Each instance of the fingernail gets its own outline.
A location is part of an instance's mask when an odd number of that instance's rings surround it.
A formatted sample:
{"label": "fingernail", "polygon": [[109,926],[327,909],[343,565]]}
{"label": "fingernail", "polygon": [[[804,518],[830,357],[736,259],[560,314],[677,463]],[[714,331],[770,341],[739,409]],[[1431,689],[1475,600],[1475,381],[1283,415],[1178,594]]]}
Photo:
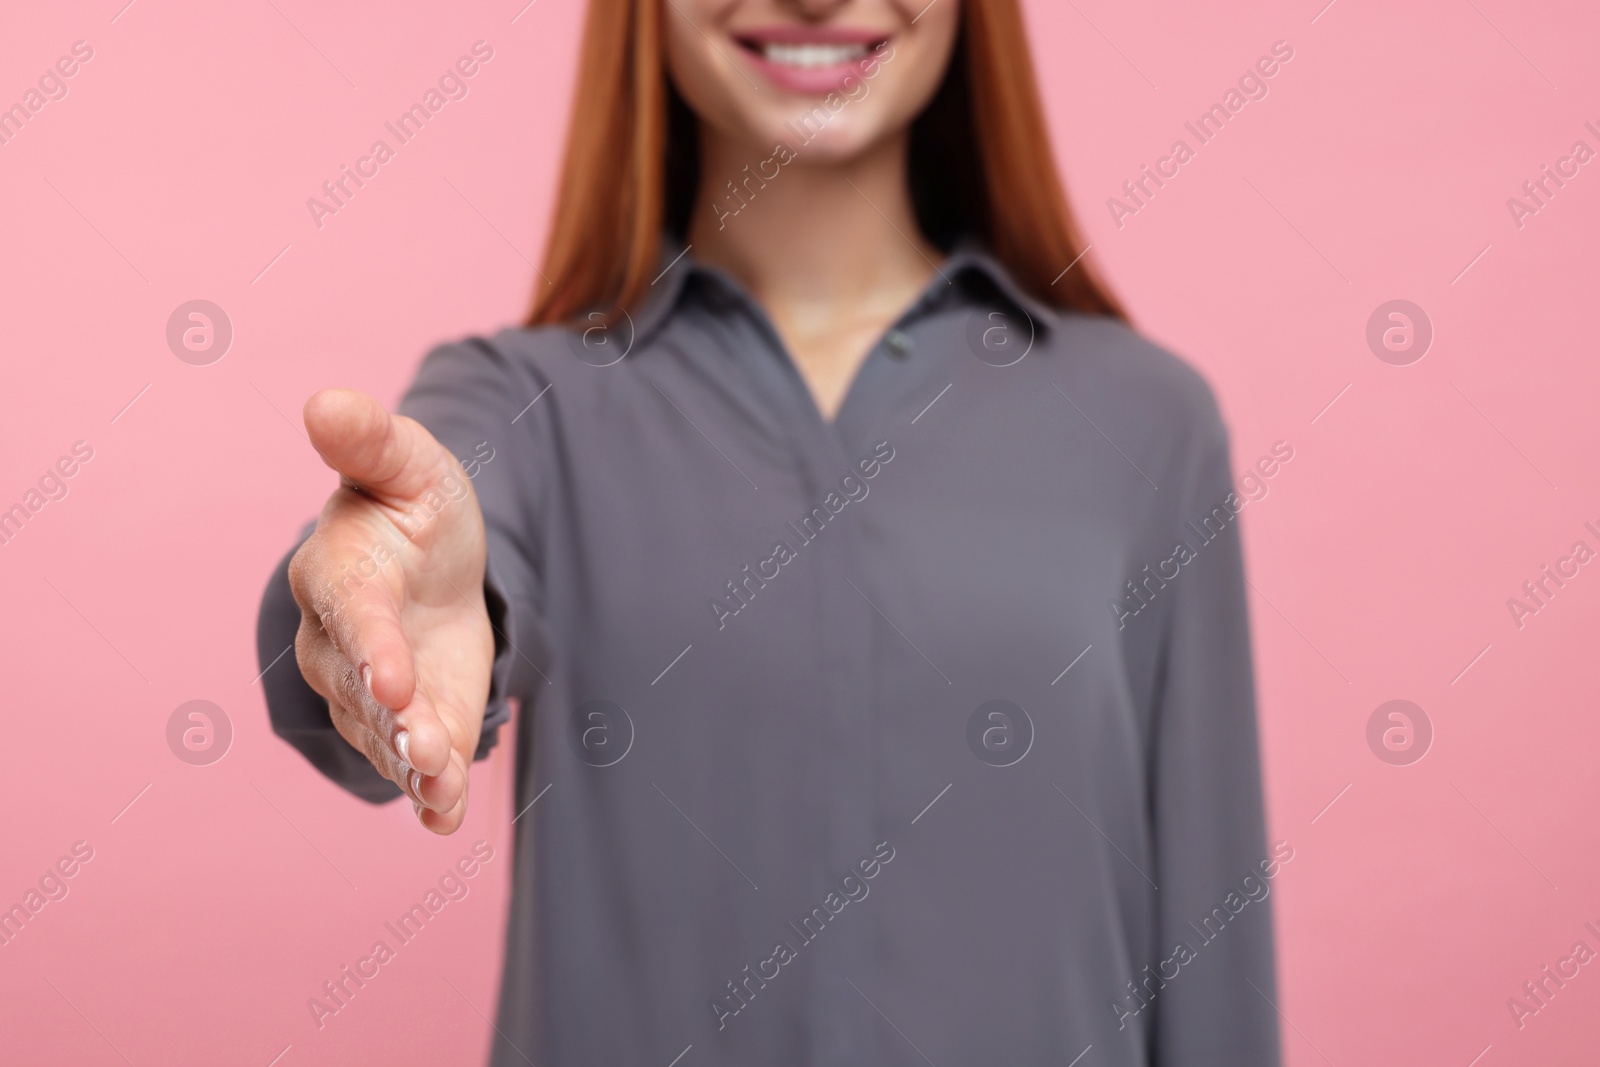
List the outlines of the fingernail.
{"label": "fingernail", "polygon": [[361,673],[363,683],[369,694],[376,699],[372,689],[372,670],[369,664],[362,664]]}
{"label": "fingernail", "polygon": [[423,807],[419,802],[413,801],[414,813],[420,820]]}
{"label": "fingernail", "polygon": [[421,797],[422,779],[422,775],[417,771],[413,771],[411,778],[411,784],[414,797],[420,802]]}
{"label": "fingernail", "polygon": [[394,736],[394,745],[402,761],[410,766],[409,751],[409,732],[406,730],[401,730]]}

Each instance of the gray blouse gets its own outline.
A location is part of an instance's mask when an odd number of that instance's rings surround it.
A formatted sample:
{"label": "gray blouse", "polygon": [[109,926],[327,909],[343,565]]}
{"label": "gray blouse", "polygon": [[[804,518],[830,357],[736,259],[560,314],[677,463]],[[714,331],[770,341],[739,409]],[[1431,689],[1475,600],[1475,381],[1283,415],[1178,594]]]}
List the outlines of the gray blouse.
{"label": "gray blouse", "polygon": [[[401,406],[465,462],[486,516],[496,660],[481,757],[520,701],[513,892],[493,1065],[993,1065],[1248,1067],[1278,1064],[1270,883],[1293,848],[1266,845],[1240,541],[1225,430],[1210,389],[1190,367],[1112,320],[1058,311],[1025,293],[992,257],[965,243],[865,360],[834,422],[825,422],[763,309],[735,281],[667,242],[646,304],[615,327],[518,329],[433,350]],[[351,792],[374,802],[400,795],[339,737],[290,658],[264,678],[275,731]],[[292,640],[299,621],[283,562],[265,592],[258,637],[263,666]]]}

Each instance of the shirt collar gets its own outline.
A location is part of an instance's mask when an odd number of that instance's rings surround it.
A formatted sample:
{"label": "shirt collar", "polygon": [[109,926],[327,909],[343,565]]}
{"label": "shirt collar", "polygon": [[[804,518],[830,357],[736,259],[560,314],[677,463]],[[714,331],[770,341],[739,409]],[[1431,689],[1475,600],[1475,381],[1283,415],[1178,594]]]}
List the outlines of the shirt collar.
{"label": "shirt collar", "polygon": [[963,276],[980,279],[990,285],[1003,299],[1017,307],[1036,323],[1047,330],[1055,325],[1061,313],[1059,309],[1029,293],[1006,267],[983,245],[973,237],[962,237],[957,242],[940,270],[953,283]]}
{"label": "shirt collar", "polygon": [[[985,285],[1046,330],[1056,324],[1060,310],[1027,292],[1004,265],[976,239],[964,237],[957,241],[916,304],[924,307],[947,299],[976,304]],[[727,293],[743,293],[742,287],[723,270],[695,259],[691,247],[669,234],[662,235],[655,278],[633,321],[636,346],[661,328],[690,288],[692,279],[707,282]],[[978,284],[976,292],[971,284],[976,280]]]}
{"label": "shirt collar", "polygon": [[723,272],[699,261],[692,255],[692,248],[670,234],[663,234],[660,243],[655,276],[635,319],[635,345],[644,341],[661,327],[677,306],[687,288],[691,276],[709,277],[727,280]]}

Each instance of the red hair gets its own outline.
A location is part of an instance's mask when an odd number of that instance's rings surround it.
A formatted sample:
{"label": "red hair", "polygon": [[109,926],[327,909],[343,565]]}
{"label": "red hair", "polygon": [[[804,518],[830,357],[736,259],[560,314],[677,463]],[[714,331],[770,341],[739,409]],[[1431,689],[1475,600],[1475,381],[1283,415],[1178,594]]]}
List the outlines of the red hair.
{"label": "red hair", "polygon": [[[661,233],[684,234],[698,184],[697,121],[667,78],[663,54],[662,0],[590,0],[562,177],[544,259],[543,276],[528,325],[563,323],[596,309],[612,313],[637,306],[657,269]],[[960,32],[951,65],[935,97],[912,127],[909,175],[918,221],[929,241],[947,249],[959,236],[972,236],[1008,269],[1024,291],[1055,307],[1126,319],[1126,314],[1086,257],[1080,261],[1084,243],[1064,194],[1050,146],[1018,0],[963,0]]]}

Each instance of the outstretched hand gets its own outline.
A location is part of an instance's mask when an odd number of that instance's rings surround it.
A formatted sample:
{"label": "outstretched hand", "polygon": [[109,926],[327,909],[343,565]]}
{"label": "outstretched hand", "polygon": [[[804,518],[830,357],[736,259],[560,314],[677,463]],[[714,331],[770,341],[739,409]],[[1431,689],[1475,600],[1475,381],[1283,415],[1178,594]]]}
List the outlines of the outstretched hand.
{"label": "outstretched hand", "polygon": [[487,548],[481,511],[470,481],[456,459],[419,422],[390,413],[374,399],[351,389],[326,389],[308,399],[303,416],[311,442],[342,482],[323,508],[316,530],[292,558],[288,578],[303,615],[294,648],[303,677],[328,703],[337,732],[411,797],[422,824],[437,833],[453,833],[466,817],[468,769],[480,738],[495,646],[483,595]]}

